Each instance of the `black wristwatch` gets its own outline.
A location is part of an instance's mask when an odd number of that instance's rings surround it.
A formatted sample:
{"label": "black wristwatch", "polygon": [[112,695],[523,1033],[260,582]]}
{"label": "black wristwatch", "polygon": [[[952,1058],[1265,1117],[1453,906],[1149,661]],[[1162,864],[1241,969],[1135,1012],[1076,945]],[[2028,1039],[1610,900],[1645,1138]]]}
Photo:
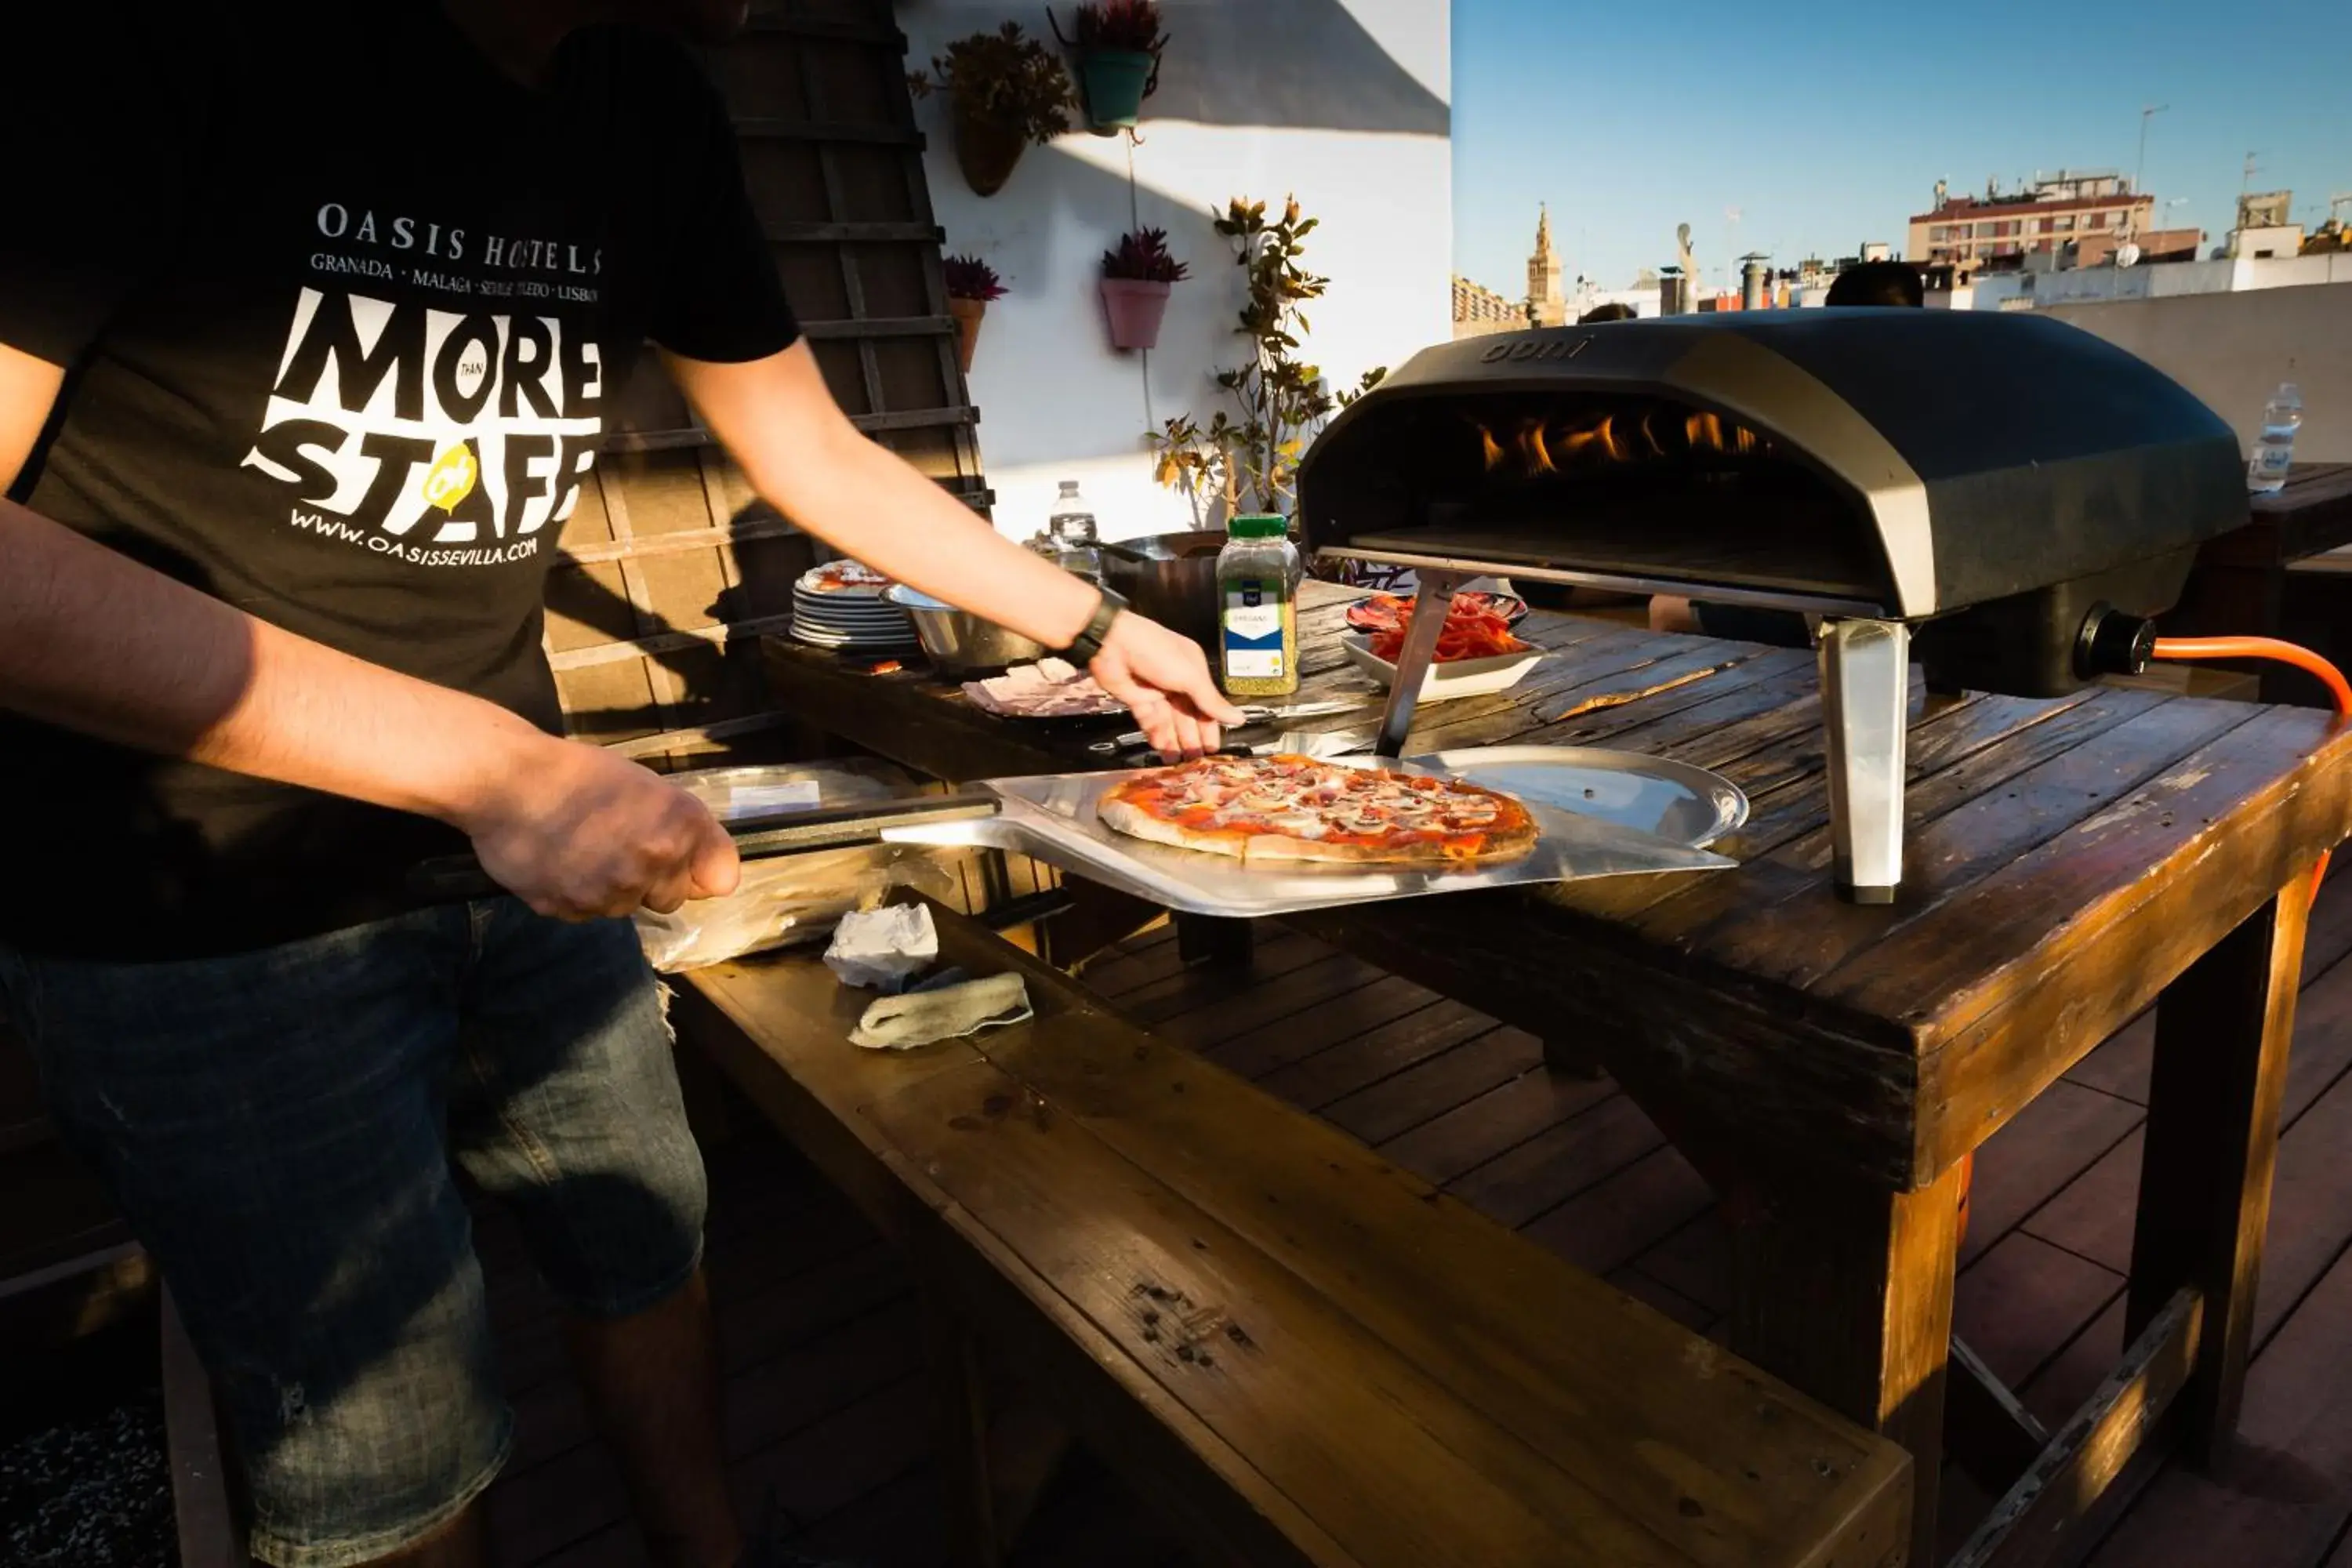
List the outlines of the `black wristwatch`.
{"label": "black wristwatch", "polygon": [[1059,656],[1082,668],[1090,664],[1102,652],[1112,624],[1118,616],[1129,607],[1128,600],[1107,588],[1098,588],[1099,604],[1086,626]]}

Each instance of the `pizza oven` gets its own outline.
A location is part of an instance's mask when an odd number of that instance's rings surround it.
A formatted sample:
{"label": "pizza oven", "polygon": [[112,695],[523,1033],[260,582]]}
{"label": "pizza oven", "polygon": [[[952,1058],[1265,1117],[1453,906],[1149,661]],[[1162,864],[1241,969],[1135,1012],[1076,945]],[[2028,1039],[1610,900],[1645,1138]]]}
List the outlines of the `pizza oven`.
{"label": "pizza oven", "polygon": [[[1900,879],[1906,666],[1916,658],[1932,689],[2049,697],[2145,663],[2152,617],[2175,604],[2200,542],[2247,520],[2242,457],[2230,426],[2155,368],[2087,333],[2036,314],[1867,309],[1744,312],[1534,331],[1459,341],[1423,351],[1333,420],[1302,461],[1297,507],[1307,545],[1320,555],[1416,568],[1433,616],[1409,635],[1403,658],[1426,658],[1453,584],[1475,573],[1816,613],[1840,886],[1860,902],[1890,902]],[[1397,680],[1383,743],[1401,744],[1418,678]]]}

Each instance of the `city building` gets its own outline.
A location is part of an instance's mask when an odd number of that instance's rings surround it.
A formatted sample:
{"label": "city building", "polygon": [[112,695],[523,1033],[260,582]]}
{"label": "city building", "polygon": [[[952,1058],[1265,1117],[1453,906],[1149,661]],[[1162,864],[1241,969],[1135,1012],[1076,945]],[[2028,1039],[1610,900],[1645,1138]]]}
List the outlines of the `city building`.
{"label": "city building", "polygon": [[1540,206],[1534,249],[1528,262],[1528,315],[1537,326],[1558,326],[1567,321],[1566,268],[1553,247],[1549,226],[1548,208]]}
{"label": "city building", "polygon": [[1536,326],[1556,326],[1573,322],[1603,305],[1622,305],[1644,317],[1660,314],[1659,285],[1654,278],[1626,289],[1606,289],[1580,275],[1572,280],[1552,241],[1547,209],[1539,206],[1538,224],[1526,271],[1528,292],[1522,300],[1512,300],[1458,273],[1453,277],[1453,337],[1458,339]]}
{"label": "city building", "polygon": [[2221,255],[2231,259],[2263,260],[2296,257],[2301,251],[2305,237],[2303,226],[2291,221],[2292,191],[2242,194],[2238,202],[2236,220]]}
{"label": "city building", "polygon": [[2113,172],[2064,172],[2035,179],[2023,192],[2003,193],[1990,181],[1983,196],[1950,195],[1945,182],[1937,182],[1935,206],[1909,219],[1906,258],[1913,261],[1956,264],[1969,269],[2021,266],[2027,254],[2053,253],[2084,238],[2135,235],[2150,228],[2156,203],[2147,194],[2132,192],[2129,182]]}
{"label": "city building", "polygon": [[1456,273],[1452,279],[1453,336],[1457,339],[1520,329],[1528,325],[1525,305]]}

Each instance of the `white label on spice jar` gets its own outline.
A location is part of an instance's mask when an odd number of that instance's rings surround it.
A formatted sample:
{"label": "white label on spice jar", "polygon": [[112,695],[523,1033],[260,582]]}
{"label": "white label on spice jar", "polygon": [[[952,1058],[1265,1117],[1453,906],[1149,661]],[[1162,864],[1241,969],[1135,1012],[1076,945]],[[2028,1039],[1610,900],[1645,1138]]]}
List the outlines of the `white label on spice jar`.
{"label": "white label on spice jar", "polygon": [[1286,604],[1277,584],[1259,579],[1234,579],[1227,584],[1224,602],[1223,644],[1224,667],[1227,678],[1250,679],[1280,679],[1286,674]]}

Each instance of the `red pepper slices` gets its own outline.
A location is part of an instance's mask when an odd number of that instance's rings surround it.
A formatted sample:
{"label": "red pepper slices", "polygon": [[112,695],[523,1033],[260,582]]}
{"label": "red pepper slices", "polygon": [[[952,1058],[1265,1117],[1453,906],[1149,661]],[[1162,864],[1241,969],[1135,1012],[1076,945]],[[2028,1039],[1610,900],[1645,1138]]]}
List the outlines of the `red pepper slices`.
{"label": "red pepper slices", "polygon": [[[1440,634],[1433,659],[1440,663],[1498,657],[1526,651],[1532,646],[1513,636],[1509,626],[1525,606],[1521,602],[1487,593],[1458,593],[1450,603],[1446,622]],[[1349,607],[1349,625],[1370,634],[1370,650],[1376,658],[1393,664],[1400,656],[1414,600],[1381,593]]]}

